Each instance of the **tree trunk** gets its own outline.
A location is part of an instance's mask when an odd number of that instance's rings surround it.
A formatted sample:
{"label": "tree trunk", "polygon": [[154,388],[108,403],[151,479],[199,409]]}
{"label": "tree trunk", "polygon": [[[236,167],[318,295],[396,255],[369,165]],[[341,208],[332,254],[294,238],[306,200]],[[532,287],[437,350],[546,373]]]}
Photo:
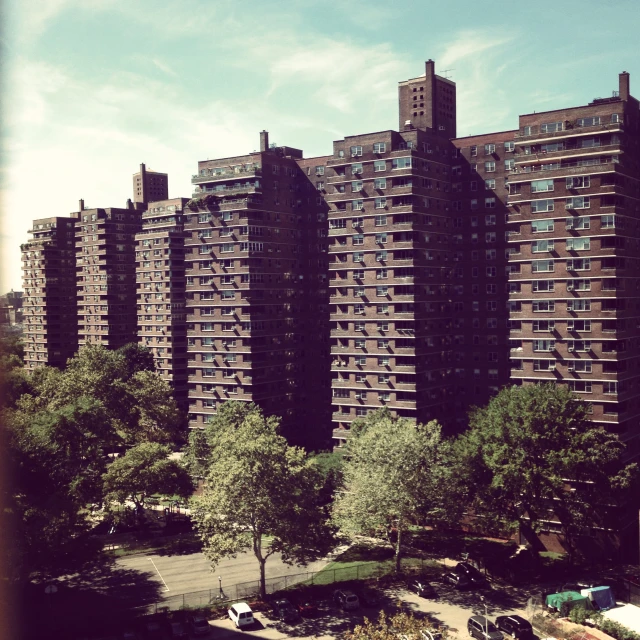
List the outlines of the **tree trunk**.
{"label": "tree trunk", "polygon": [[265,569],[266,559],[258,558],[259,562],[260,574],[260,594],[262,600],[266,599],[266,590]]}
{"label": "tree trunk", "polygon": [[263,600],[266,598],[266,587],[265,572],[266,558],[262,554],[261,550],[262,538],[261,533],[253,533],[253,546],[254,554],[259,564],[260,576],[259,581],[260,595]]}
{"label": "tree trunk", "polygon": [[402,532],[401,523],[399,519],[397,527],[397,535],[395,553],[395,569],[396,573],[399,573],[401,569],[401,550],[402,552],[401,546]]}

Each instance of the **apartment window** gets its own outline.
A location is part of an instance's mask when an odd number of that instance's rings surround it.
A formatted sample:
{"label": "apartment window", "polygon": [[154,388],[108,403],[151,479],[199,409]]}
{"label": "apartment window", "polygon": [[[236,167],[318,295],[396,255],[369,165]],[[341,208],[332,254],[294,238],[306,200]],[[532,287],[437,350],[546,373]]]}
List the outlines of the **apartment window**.
{"label": "apartment window", "polygon": [[566,177],[566,188],[569,189],[587,188],[590,187],[590,176],[577,176],[573,177]]}
{"label": "apartment window", "polygon": [[385,315],[389,313],[389,309],[388,304],[380,304],[375,306],[378,314],[385,314]]}
{"label": "apartment window", "polygon": [[221,307],[221,311],[222,315],[233,315],[235,311],[235,307],[223,306],[225,307]]}
{"label": "apartment window", "polygon": [[555,340],[532,340],[533,352],[549,352],[555,349]]}
{"label": "apartment window", "polygon": [[485,154],[491,154],[495,153],[496,149],[496,145],[494,144],[485,144],[484,147]]}
{"label": "apartment window", "polygon": [[354,193],[362,191],[363,187],[363,182],[361,181],[352,181],[351,184],[351,188]]}
{"label": "apartment window", "polygon": [[533,360],[533,371],[554,371],[556,367],[556,363],[555,359],[546,359],[542,360]]}
{"label": "apartment window", "polygon": [[532,312],[555,312],[555,301],[551,300],[532,300]]}
{"label": "apartment window", "polygon": [[235,299],[235,291],[230,290],[232,291],[222,291],[221,295],[221,299],[224,300]]}
{"label": "apartment window", "polygon": [[356,297],[363,297],[365,294],[365,288],[363,287],[358,287],[353,289],[353,296]]}
{"label": "apartment window", "polygon": [[567,271],[586,271],[590,270],[590,258],[575,258],[573,259],[568,259],[566,265]]}
{"label": "apartment window", "polygon": [[355,263],[360,263],[364,262],[364,253],[360,252],[354,252],[352,255],[352,261]]}
{"label": "apartment window", "polygon": [[554,240],[538,240],[531,243],[531,249],[532,253],[549,252],[554,250]]}
{"label": "apartment window", "polygon": [[532,270],[533,273],[540,272],[553,272],[555,267],[554,266],[554,260],[533,260],[531,264]]}
{"label": "apartment window", "polygon": [[561,131],[563,130],[563,122],[555,122],[551,123],[544,123],[540,125],[540,133],[551,133]]}
{"label": "apartment window", "polygon": [[353,270],[352,275],[353,279],[364,279],[365,275],[365,271],[364,270],[356,269],[358,270]]}
{"label": "apartment window", "polygon": [[375,237],[375,240],[376,244],[383,244],[387,242],[387,234],[385,233],[377,233]]}
{"label": "apartment window", "polygon": [[392,169],[398,169],[411,168],[412,164],[411,157],[404,157],[400,158],[396,158],[392,159]]}
{"label": "apartment window", "polygon": [[515,160],[513,159],[508,159],[504,161],[504,166],[506,171],[513,171],[515,168]]}
{"label": "apartment window", "polygon": [[578,127],[587,126],[593,126],[601,124],[601,116],[592,116],[594,117],[581,118],[577,119],[576,123]]}
{"label": "apartment window", "polygon": [[356,416],[359,417],[363,417],[367,416],[368,412],[368,409],[363,407],[357,407],[356,410]]}
{"label": "apartment window", "polygon": [[525,136],[530,136],[532,133],[532,128],[529,124],[528,126],[524,126],[522,129],[522,134]]}
{"label": "apartment window", "polygon": [[232,243],[222,243],[220,249],[221,253],[230,252],[234,252],[235,245]]}
{"label": "apartment window", "polygon": [[574,340],[568,342],[568,351],[573,352],[587,352],[591,350],[591,341],[587,340]]}
{"label": "apartment window", "polygon": [[378,366],[390,366],[390,357],[386,356],[381,356],[383,357],[378,357]]}
{"label": "apartment window", "polygon": [[354,305],[354,314],[359,315],[364,315],[365,311],[365,306],[362,304],[358,304]]}
{"label": "apartment window", "polygon": [[497,236],[495,232],[489,232],[485,233],[485,242],[488,243],[495,243],[496,241]]}
{"label": "apartment window", "polygon": [[359,145],[355,145],[357,146],[351,146],[350,149],[351,156],[354,157],[362,156],[363,152],[363,147]]}
{"label": "apartment window", "polygon": [[382,209],[386,207],[387,206],[387,202],[385,197],[376,197],[374,201],[376,210],[377,209]]}
{"label": "apartment window", "polygon": [[374,161],[374,171],[377,172],[381,172],[386,171],[386,161],[384,160],[378,160]]}
{"label": "apartment window", "polygon": [[355,245],[363,245],[364,243],[364,235],[362,234],[357,234],[352,236],[352,244]]}
{"label": "apartment window", "polygon": [[610,229],[615,228],[616,224],[615,225],[616,220],[614,215],[604,215],[600,217],[601,229]]}
{"label": "apartment window", "polygon": [[388,349],[390,344],[389,340],[381,339],[377,340],[377,345],[379,349]]}
{"label": "apartment window", "polygon": [[496,224],[496,216],[494,215],[486,215],[485,218],[485,225],[488,226],[495,226]]}
{"label": "apartment window", "polygon": [[515,142],[513,141],[506,141],[504,144],[504,148],[505,152],[514,152],[515,150]]}
{"label": "apartment window", "polygon": [[387,216],[385,215],[376,215],[375,218],[375,226],[386,226],[387,224]]}
{"label": "apartment window", "polygon": [[485,198],[485,208],[495,208],[496,206],[496,199],[497,198],[494,197],[490,198]]}
{"label": "apartment window", "polygon": [[385,153],[386,151],[386,143],[382,142],[377,142],[373,144],[373,152],[376,153]]}
{"label": "apartment window", "polygon": [[569,251],[577,251],[590,250],[590,237],[575,237],[573,238],[568,238],[566,241],[566,249]]}
{"label": "apartment window", "polygon": [[390,399],[390,393],[388,392],[380,392],[379,391],[378,396],[380,402],[388,402]]}
{"label": "apartment window", "polygon": [[377,322],[377,330],[380,332],[388,332],[389,330],[389,323],[387,322]]}
{"label": "apartment window", "polygon": [[470,206],[471,210],[475,210],[478,209],[478,200],[476,199],[472,199],[470,202]]}
{"label": "apartment window", "polygon": [[567,321],[567,331],[574,332],[591,332],[591,320],[576,320],[572,319]]}
{"label": "apartment window", "polygon": [[366,366],[367,362],[367,360],[366,356],[356,356],[355,359],[355,365],[358,366]]}
{"label": "apartment window", "polygon": [[375,258],[377,262],[383,262],[387,261],[387,251],[378,251]]}
{"label": "apartment window", "polygon": [[486,267],[486,276],[489,277],[496,277],[497,275],[497,267],[493,266],[488,266],[490,267]]}
{"label": "apartment window", "polygon": [[614,381],[609,381],[611,382],[603,382],[603,393],[606,394],[617,394],[618,392],[618,383]]}
{"label": "apartment window", "polygon": [[382,189],[386,189],[386,178],[378,178],[374,180],[374,188],[378,190]]}
{"label": "apartment window", "polygon": [[222,217],[223,221],[232,221],[233,216],[233,212],[225,211]]}
{"label": "apartment window", "polygon": [[357,210],[363,210],[364,208],[364,202],[361,198],[357,200],[353,200],[352,203],[352,210],[356,211]]}
{"label": "apartment window", "polygon": [[363,168],[363,167],[362,163],[355,163],[351,165],[351,171],[352,175],[358,175],[362,174]]}
{"label": "apartment window", "polygon": [[535,332],[551,332],[555,330],[555,321],[551,320],[534,320],[532,324],[532,330]]}
{"label": "apartment window", "polygon": [[386,297],[388,294],[388,287],[384,286],[380,286],[376,287],[376,296],[379,297]]}
{"label": "apartment window", "polygon": [[588,279],[575,279],[567,281],[567,290],[570,291],[574,290],[581,291],[587,291],[591,290],[591,281]]}
{"label": "apartment window", "polygon": [[496,182],[495,179],[489,179],[485,180],[485,189],[490,190],[494,190],[496,186]]}
{"label": "apartment window", "polygon": [[555,280],[533,280],[532,283],[532,292],[540,292],[555,291]]}
{"label": "apartment window", "polygon": [[567,300],[567,310],[574,312],[580,312],[591,311],[591,300],[582,298],[582,299]]}
{"label": "apartment window", "polygon": [[325,171],[325,167],[323,166],[315,166],[315,174],[318,175],[324,175]]}
{"label": "apartment window", "polygon": [[470,156],[473,157],[477,156],[477,146],[471,146],[470,149]]}
{"label": "apartment window", "polygon": [[549,212],[554,210],[554,201],[549,199],[545,199],[543,200],[535,200],[531,202],[531,209],[532,213]]}
{"label": "apartment window", "polygon": [[554,190],[554,183],[553,179],[545,179],[541,180],[536,180],[531,182],[531,193],[549,192]]}
{"label": "apartment window", "polygon": [[565,225],[567,229],[579,230],[582,229],[590,229],[590,218],[586,217],[574,217],[565,219]]}
{"label": "apartment window", "polygon": [[565,209],[583,209],[590,208],[590,199],[587,195],[582,197],[575,197],[567,198],[565,204]]}
{"label": "apartment window", "polygon": [[495,172],[496,168],[496,164],[493,160],[489,162],[485,162],[484,164],[484,168],[485,172]]}
{"label": "apartment window", "polygon": [[365,349],[366,347],[366,340],[364,339],[356,339],[355,342],[355,348],[358,349]]}

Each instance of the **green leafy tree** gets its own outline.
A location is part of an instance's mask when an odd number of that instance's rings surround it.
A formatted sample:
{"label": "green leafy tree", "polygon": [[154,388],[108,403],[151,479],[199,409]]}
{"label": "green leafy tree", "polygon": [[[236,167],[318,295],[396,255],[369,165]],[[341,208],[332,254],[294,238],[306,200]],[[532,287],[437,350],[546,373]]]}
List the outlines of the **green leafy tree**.
{"label": "green leafy tree", "polygon": [[639,472],[635,464],[625,466],[622,462],[624,446],[615,435],[595,426],[589,421],[586,407],[564,386],[553,384],[506,387],[484,407],[473,411],[470,418],[470,430],[459,438],[454,449],[459,477],[464,478],[473,512],[494,529],[512,531],[520,529],[527,535],[538,532],[546,519],[560,520],[570,552],[576,536],[590,527],[599,524],[611,523],[615,513],[609,507],[635,484]]}
{"label": "green leafy tree", "polygon": [[411,523],[417,520],[434,525],[456,517],[458,500],[452,499],[450,492],[454,485],[451,480],[447,463],[448,445],[441,440],[440,426],[434,421],[424,425],[414,423],[408,420],[392,417],[388,409],[382,409],[353,426],[343,467],[344,488],[336,494],[333,516],[341,531],[349,536],[368,535],[382,530],[395,533],[395,552],[396,570],[400,571],[405,535]]}
{"label": "green leafy tree", "polygon": [[[273,417],[266,419],[256,406],[242,408],[230,406],[219,415],[230,418],[226,425],[220,416],[215,434],[203,495],[193,498],[190,505],[192,519],[204,545],[204,554],[215,565],[225,556],[235,557],[239,552],[251,549],[259,563],[261,594],[265,596],[265,564],[271,555],[278,552],[286,563],[305,563],[325,555],[333,544],[333,531],[328,522],[328,510],[321,504],[319,493],[323,480],[316,467],[308,461],[303,450],[289,446],[284,438],[278,434],[278,420]],[[267,535],[271,540],[267,546],[264,541]]]}
{"label": "green leafy tree", "polygon": [[434,636],[429,634],[441,634],[445,639],[449,636],[445,629],[437,629],[425,620],[419,619],[409,613],[401,612],[390,614],[380,611],[378,618],[374,622],[365,617],[364,622],[345,634],[345,640],[397,640],[402,637],[408,640],[428,640]]}
{"label": "green leafy tree", "polygon": [[168,495],[177,495],[185,499],[193,493],[193,485],[187,470],[177,461],[169,458],[170,450],[167,446],[151,442],[143,442],[129,449],[110,464],[104,476],[104,499],[107,504],[114,502],[125,505],[128,501],[134,502],[136,513],[143,511],[147,497],[155,494]]}

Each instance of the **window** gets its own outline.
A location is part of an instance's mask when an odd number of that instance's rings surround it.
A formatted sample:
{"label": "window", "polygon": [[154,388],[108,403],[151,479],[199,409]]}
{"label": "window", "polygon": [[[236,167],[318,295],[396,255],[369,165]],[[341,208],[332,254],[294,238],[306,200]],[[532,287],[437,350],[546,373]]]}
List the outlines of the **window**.
{"label": "window", "polygon": [[532,330],[535,332],[551,332],[555,330],[555,321],[551,320],[534,320],[532,324]]}
{"label": "window", "polygon": [[553,191],[554,189],[554,183],[553,179],[544,179],[542,180],[536,180],[531,182],[531,193],[535,193]]}
{"label": "window", "polygon": [[533,280],[532,283],[532,292],[540,292],[555,291],[555,280]]}
{"label": "window", "polygon": [[316,166],[315,169],[315,174],[318,175],[324,175],[325,171],[325,167],[323,166]]}
{"label": "window", "polygon": [[566,177],[566,188],[569,189],[586,188],[590,187],[590,176],[578,176],[574,177]]}
{"label": "window", "polygon": [[567,310],[574,312],[582,312],[591,310],[591,300],[582,298],[584,299],[576,299],[567,301]]}
{"label": "window", "polygon": [[477,146],[471,146],[470,149],[470,156],[473,157],[477,156]]}
{"label": "window", "polygon": [[551,133],[561,131],[563,130],[563,122],[559,121],[561,122],[546,123],[540,124],[540,133]]}
{"label": "window", "polygon": [[374,201],[376,210],[377,209],[382,209],[386,207],[387,206],[387,202],[385,197],[376,197]]}
{"label": "window", "polygon": [[221,247],[220,251],[223,252],[233,252],[234,250],[235,245],[232,243],[225,243],[221,245]]}
{"label": "window", "polygon": [[363,287],[358,287],[353,289],[353,296],[356,297],[363,297],[365,294],[365,288]]}
{"label": "window", "polygon": [[554,201],[549,199],[543,200],[535,200],[531,202],[531,209],[532,213],[547,212],[554,210]]}
{"label": "window", "polygon": [[354,193],[362,191],[363,187],[363,182],[361,181],[352,181],[351,184],[351,188]]}
{"label": "window", "polygon": [[567,321],[567,331],[574,332],[591,332],[591,320],[574,320],[572,319]]}
{"label": "window", "polygon": [[551,300],[532,300],[532,308],[533,312],[555,312],[555,301]]}
{"label": "window", "polygon": [[375,218],[375,226],[386,226],[387,224],[387,216],[385,215],[376,215]]}
{"label": "window", "polygon": [[389,330],[389,323],[387,322],[377,322],[377,330],[380,332],[388,332]]}
{"label": "window", "polygon": [[378,190],[382,189],[386,189],[386,178],[378,178],[374,180],[374,188]]}
{"label": "window", "polygon": [[496,198],[494,197],[492,198],[485,198],[485,208],[495,208],[496,206]]}
{"label": "window", "polygon": [[412,164],[411,157],[403,157],[397,158],[392,159],[392,169],[398,169],[411,168]]}
{"label": "window", "polygon": [[587,340],[575,340],[571,341],[568,341],[568,351],[583,352],[587,352],[591,350],[591,341]]}
{"label": "window", "polygon": [[617,394],[618,392],[618,386],[617,382],[613,381],[609,381],[611,382],[603,382],[603,393],[606,394]]}
{"label": "window", "polygon": [[590,229],[590,219],[587,217],[574,217],[572,218],[567,218],[565,221],[565,225],[567,229],[572,229],[576,230],[583,229]]}
{"label": "window", "polygon": [[587,195],[587,197],[575,197],[567,198],[565,204],[565,209],[583,209],[590,208],[590,199]]}
{"label": "window", "polygon": [[385,171],[386,169],[386,161],[384,160],[378,160],[374,161],[374,171],[377,172]]}
{"label": "window", "polygon": [[364,235],[362,234],[357,234],[353,236],[352,237],[352,244],[355,245],[363,245],[364,243]]}
{"label": "window", "polygon": [[532,253],[549,252],[554,250],[554,240],[538,240],[531,243],[531,249]]}
{"label": "window", "polygon": [[363,210],[364,208],[364,202],[362,199],[352,200],[352,210],[356,211],[357,210]]}
{"label": "window", "polygon": [[533,352],[549,352],[555,349],[555,340],[532,340]]}
{"label": "window", "polygon": [[504,148],[505,152],[514,152],[515,150],[515,142],[513,141],[506,141],[504,144]]}
{"label": "window", "polygon": [[513,159],[508,159],[504,161],[504,166],[506,171],[513,171],[515,168],[515,160]]}
{"label": "window", "polygon": [[485,162],[484,164],[484,168],[486,172],[495,172],[496,168],[496,164],[493,160],[489,162]]}
{"label": "window", "polygon": [[378,357],[378,366],[390,366],[390,357],[386,356],[381,356],[383,357]]}
{"label": "window", "polygon": [[352,255],[352,261],[355,263],[360,263],[364,262],[364,253],[360,252],[354,252]]}
{"label": "window", "polygon": [[532,270],[533,273],[540,272],[554,272],[554,260],[533,260],[531,264]]}
{"label": "window", "polygon": [[615,228],[615,215],[604,215],[600,217],[601,229],[608,229]]}
{"label": "window", "polygon": [[387,261],[387,251],[377,251],[376,254],[375,258],[377,262],[383,262]]}
{"label": "window", "polygon": [[358,304],[354,305],[354,314],[359,315],[364,315],[365,311],[365,308],[363,304]]}
{"label": "window", "polygon": [[376,287],[376,296],[379,297],[386,297],[388,294],[388,287],[384,286],[380,286]]}
{"label": "window", "polygon": [[593,126],[601,124],[601,116],[592,116],[594,117],[581,118],[577,119],[576,124],[578,127],[589,126]]}
{"label": "window", "polygon": [[358,145],[356,146],[351,146],[350,149],[351,156],[354,157],[362,156],[363,152],[363,150],[362,146]]}
{"label": "window", "polygon": [[352,273],[353,280],[354,279],[364,279],[365,275],[365,271],[363,270],[358,269],[354,269]]}
{"label": "window", "polygon": [[385,153],[386,151],[386,143],[382,142],[378,142],[373,144],[373,152],[376,153]]}
{"label": "window", "polygon": [[355,342],[355,348],[358,349],[365,349],[366,347],[366,340],[364,339],[356,339]]}
{"label": "window", "polygon": [[495,232],[488,232],[486,233],[485,234],[485,242],[489,243],[493,243],[497,241],[496,240],[497,236]]}
{"label": "window", "polygon": [[358,366],[366,366],[367,360],[366,356],[356,356],[355,359],[355,365]]}
{"label": "window", "polygon": [[590,250],[590,237],[575,237],[573,238],[568,238],[566,241],[566,249],[569,251],[575,251]]}
{"label": "window", "polygon": [[363,166],[362,163],[355,163],[351,165],[351,171],[352,175],[357,175],[361,174],[363,170]]}
{"label": "window", "polygon": [[386,279],[388,276],[388,270],[386,269],[377,269],[376,272],[376,279]]}
{"label": "window", "polygon": [[556,367],[556,363],[555,359],[546,359],[542,360],[533,360],[533,371],[554,371]]}
{"label": "window", "polygon": [[489,179],[485,180],[485,189],[488,190],[494,190],[496,186],[496,182],[495,179]]}
{"label": "window", "polygon": [[575,258],[573,259],[568,259],[566,265],[567,271],[585,271],[590,270],[590,258]]}
{"label": "window", "polygon": [[570,291],[574,290],[581,291],[587,291],[591,290],[591,283],[589,279],[575,279],[567,281],[567,290]]}
{"label": "window", "polygon": [[389,309],[388,304],[379,304],[381,305],[376,305],[376,309],[378,314],[382,314],[386,315],[389,313]]}
{"label": "window", "polygon": [[486,215],[485,218],[485,225],[488,226],[495,226],[496,224],[496,216],[494,215]]}
{"label": "window", "polygon": [[375,237],[375,240],[376,244],[383,244],[387,242],[387,234],[385,233],[377,233]]}
{"label": "window", "polygon": [[363,226],[363,220],[365,220],[361,217],[357,217],[352,219],[352,227],[354,228],[358,228]]}
{"label": "window", "polygon": [[484,147],[485,154],[491,154],[495,153],[496,149],[496,145],[494,144],[485,144]]}

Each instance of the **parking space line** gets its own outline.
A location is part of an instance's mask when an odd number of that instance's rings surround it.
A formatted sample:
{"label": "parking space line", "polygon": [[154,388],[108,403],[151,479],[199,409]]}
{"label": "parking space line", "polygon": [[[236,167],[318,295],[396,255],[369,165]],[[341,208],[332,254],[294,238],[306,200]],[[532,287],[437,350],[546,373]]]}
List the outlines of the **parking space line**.
{"label": "parking space line", "polygon": [[168,586],[158,569],[155,563],[151,557],[147,558],[151,561],[155,569],[163,583],[165,585],[166,591],[170,591],[169,587]]}

